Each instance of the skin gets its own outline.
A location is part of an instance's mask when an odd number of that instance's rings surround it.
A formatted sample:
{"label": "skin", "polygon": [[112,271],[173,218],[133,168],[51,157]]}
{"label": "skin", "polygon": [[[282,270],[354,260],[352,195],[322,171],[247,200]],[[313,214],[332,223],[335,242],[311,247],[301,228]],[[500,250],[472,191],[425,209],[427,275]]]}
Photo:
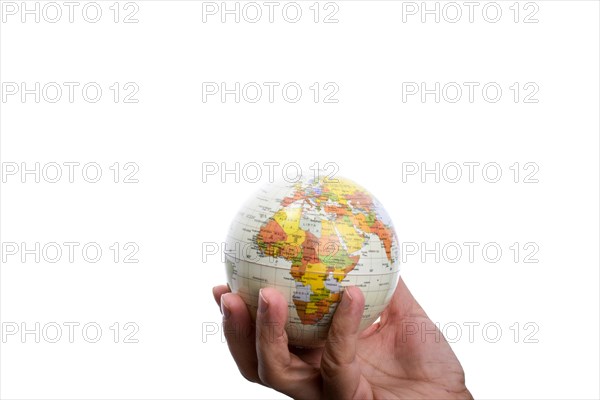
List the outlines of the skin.
{"label": "skin", "polygon": [[246,379],[274,389],[296,399],[473,399],[465,384],[464,371],[448,343],[414,298],[401,279],[391,301],[380,317],[380,321],[362,332],[358,330],[364,306],[364,296],[358,287],[346,287],[334,316],[325,347],[317,349],[299,349],[289,346],[284,328],[289,306],[282,294],[273,288],[261,288],[256,324],[241,297],[230,292],[226,284],[213,288],[213,294],[223,313],[223,327],[230,351],[241,373]]}

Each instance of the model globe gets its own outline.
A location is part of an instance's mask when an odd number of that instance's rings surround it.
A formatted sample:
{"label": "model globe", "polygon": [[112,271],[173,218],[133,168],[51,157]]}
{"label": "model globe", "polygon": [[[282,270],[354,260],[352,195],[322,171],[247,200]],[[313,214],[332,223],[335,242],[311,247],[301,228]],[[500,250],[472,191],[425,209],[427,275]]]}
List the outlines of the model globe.
{"label": "model globe", "polygon": [[389,303],[399,277],[398,240],[390,218],[381,204],[369,191],[345,178],[308,177],[291,182],[283,180],[265,185],[247,200],[233,220],[226,241],[225,261],[228,283],[232,291],[242,297],[254,318],[257,310],[259,290],[264,287],[275,287],[287,298],[289,310],[286,331],[290,345],[304,347],[318,347],[324,344],[333,315],[340,300],[345,286],[354,285],[361,289],[365,297],[365,306],[361,323],[361,330],[372,324]]}

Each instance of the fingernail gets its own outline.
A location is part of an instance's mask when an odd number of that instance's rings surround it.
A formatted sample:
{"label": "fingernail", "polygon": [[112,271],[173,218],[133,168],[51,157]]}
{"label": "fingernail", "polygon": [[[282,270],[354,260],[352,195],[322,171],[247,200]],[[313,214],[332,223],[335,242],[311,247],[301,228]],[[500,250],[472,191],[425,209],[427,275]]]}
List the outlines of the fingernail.
{"label": "fingernail", "polygon": [[228,293],[226,293],[222,295],[220,300],[221,304],[221,310],[222,314],[225,319],[229,318],[231,314],[231,311],[227,303],[227,301],[226,299],[228,295]]}
{"label": "fingernail", "polygon": [[353,299],[350,293],[350,291],[349,289],[345,289],[343,295],[342,302],[345,307],[349,307],[351,304]]}
{"label": "fingernail", "polygon": [[268,308],[269,303],[268,302],[264,296],[262,290],[264,289],[260,289],[259,294],[259,311],[262,313],[266,312]]}

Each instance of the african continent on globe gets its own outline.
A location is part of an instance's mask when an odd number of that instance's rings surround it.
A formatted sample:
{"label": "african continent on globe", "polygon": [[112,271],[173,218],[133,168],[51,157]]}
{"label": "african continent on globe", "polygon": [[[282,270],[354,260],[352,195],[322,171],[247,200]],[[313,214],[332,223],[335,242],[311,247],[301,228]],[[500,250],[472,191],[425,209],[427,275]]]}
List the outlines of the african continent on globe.
{"label": "african continent on globe", "polygon": [[344,286],[355,285],[365,294],[365,307],[361,324],[361,330],[372,324],[390,301],[399,277],[398,242],[391,220],[378,200],[365,189],[353,182],[339,177],[329,178],[312,176],[293,182],[281,181],[265,185],[245,203],[232,222],[225,245],[225,261],[228,283],[232,291],[239,294],[247,304],[252,315],[256,315],[259,291],[263,287],[275,287],[287,297],[289,310],[286,330],[291,346],[316,347],[324,344],[333,314],[340,300]]}

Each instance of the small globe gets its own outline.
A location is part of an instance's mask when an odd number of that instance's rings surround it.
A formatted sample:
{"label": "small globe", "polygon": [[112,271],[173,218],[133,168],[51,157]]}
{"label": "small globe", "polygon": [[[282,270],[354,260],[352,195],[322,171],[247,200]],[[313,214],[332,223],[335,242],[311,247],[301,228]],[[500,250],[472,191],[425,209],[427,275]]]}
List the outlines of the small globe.
{"label": "small globe", "polygon": [[353,285],[359,287],[365,295],[365,306],[361,324],[361,330],[372,324],[389,303],[399,278],[398,242],[391,220],[379,201],[365,189],[351,181],[340,177],[332,178],[310,176],[293,182],[281,181],[265,185],[246,202],[233,220],[226,240],[225,261],[228,283],[232,291],[242,296],[254,319],[257,311],[259,290],[264,287],[275,287],[288,299],[288,320],[285,326],[290,345],[302,347],[318,347],[324,345],[332,318],[345,286]]}

